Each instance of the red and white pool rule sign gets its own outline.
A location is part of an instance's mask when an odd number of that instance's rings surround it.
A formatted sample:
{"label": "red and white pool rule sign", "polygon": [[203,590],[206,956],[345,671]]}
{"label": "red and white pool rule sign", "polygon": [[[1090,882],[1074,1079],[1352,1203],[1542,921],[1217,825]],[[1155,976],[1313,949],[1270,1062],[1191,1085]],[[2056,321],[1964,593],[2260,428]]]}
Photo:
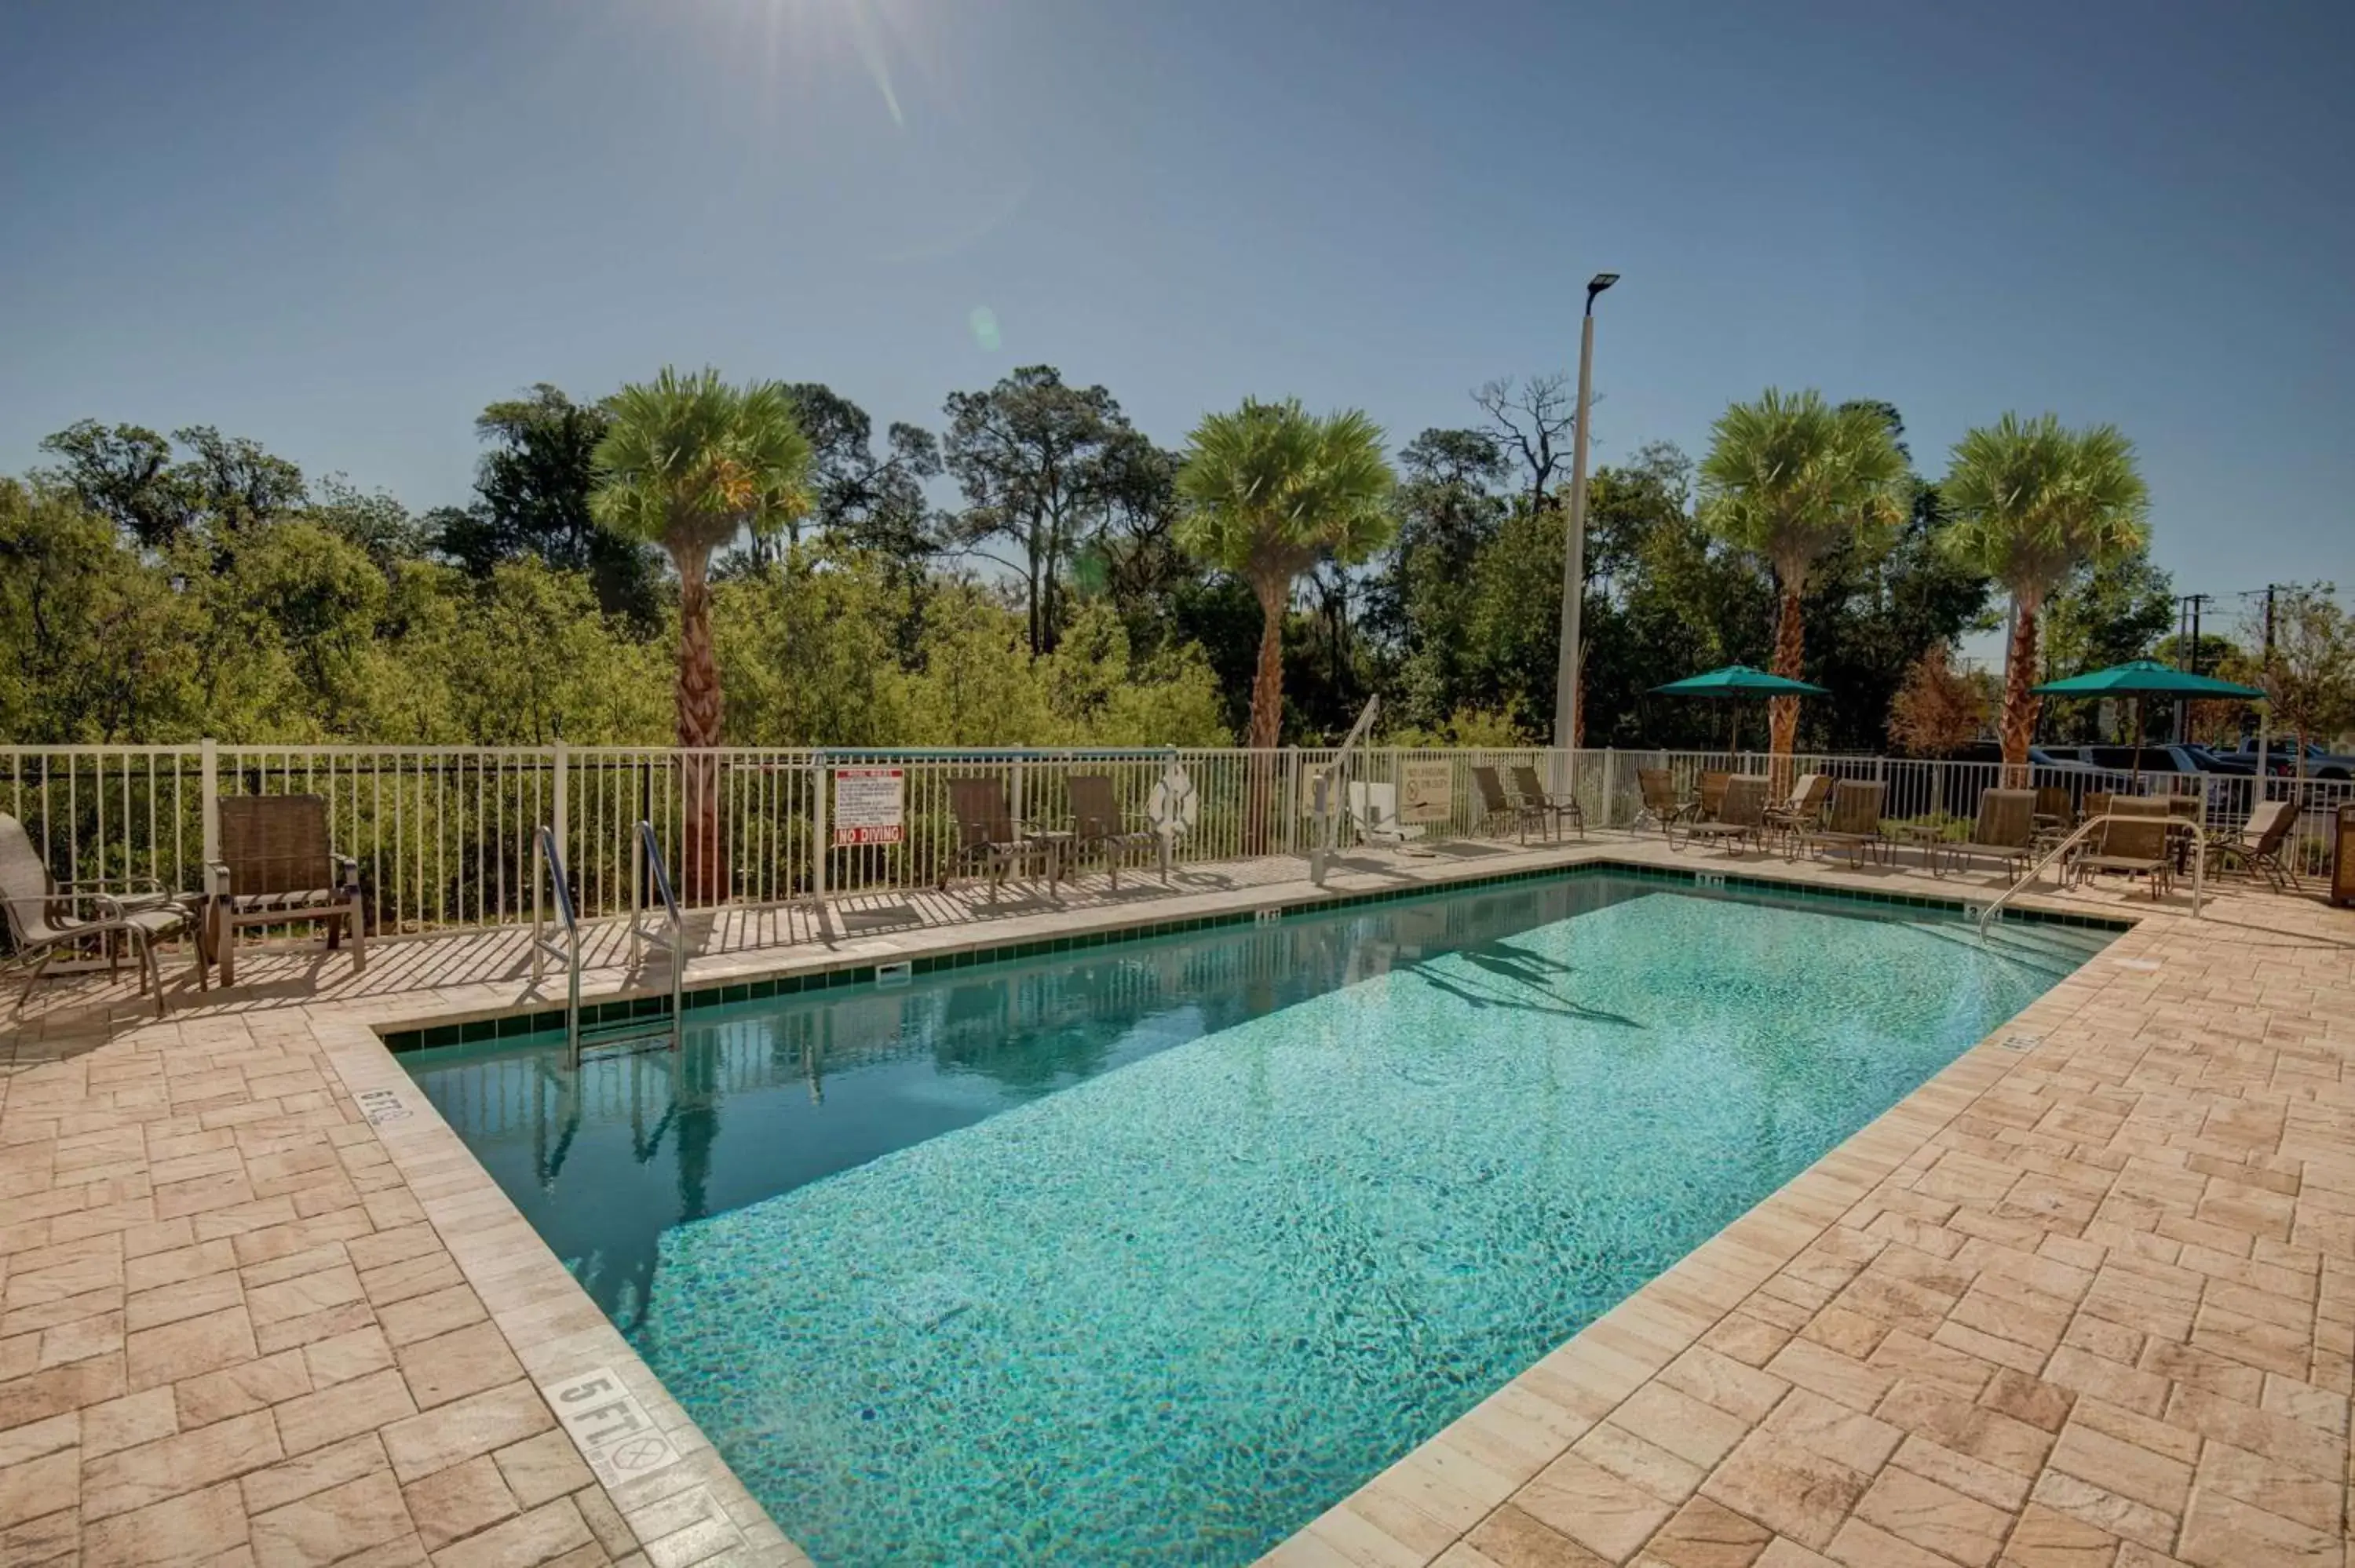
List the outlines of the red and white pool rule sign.
{"label": "red and white pool rule sign", "polygon": [[894,768],[842,768],[834,769],[835,791],[831,842],[835,847],[900,843],[904,838],[904,769]]}

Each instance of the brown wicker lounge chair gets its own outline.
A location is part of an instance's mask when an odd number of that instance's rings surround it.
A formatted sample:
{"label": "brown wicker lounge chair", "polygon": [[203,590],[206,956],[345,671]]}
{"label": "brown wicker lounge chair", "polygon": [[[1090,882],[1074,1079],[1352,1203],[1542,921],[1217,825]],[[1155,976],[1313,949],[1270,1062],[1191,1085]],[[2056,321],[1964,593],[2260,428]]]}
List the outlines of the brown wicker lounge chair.
{"label": "brown wicker lounge chair", "polygon": [[952,811],[959,830],[959,842],[954,857],[954,868],[969,872],[976,867],[988,879],[994,897],[1010,873],[1022,873],[1043,860],[1047,869],[1050,895],[1054,892],[1059,866],[1050,844],[1012,816],[1004,779],[993,777],[948,779]]}
{"label": "brown wicker lounge chair", "polygon": [[326,800],[317,795],[228,796],[218,802],[219,858],[208,865],[212,957],[219,963],[224,987],[235,983],[235,939],[239,928],[316,921],[326,925],[328,949],[336,948],[347,927],[356,974],[366,970],[365,924],[356,860],[332,852]]}
{"label": "brown wicker lounge chair", "polygon": [[2294,863],[2284,852],[2301,813],[2297,803],[2288,800],[2266,800],[2257,803],[2247,821],[2235,832],[2210,834],[2201,848],[2211,866],[2220,871],[2235,863],[2253,882],[2261,872],[2275,892],[2283,891],[2285,886],[2302,889]]}
{"label": "brown wicker lounge chair", "polygon": [[1765,831],[1764,813],[1769,780],[1761,775],[1742,775],[1730,777],[1715,820],[1688,823],[1685,830],[1688,841],[1706,839],[1724,845],[1729,854],[1737,853],[1742,841],[1747,838],[1764,850]]}
{"label": "brown wicker lounge chair", "polygon": [[2170,838],[2174,830],[2169,802],[2164,797],[2113,797],[2107,804],[2107,818],[2069,863],[2072,883],[2081,885],[2088,874],[2104,873],[2150,877],[2150,897],[2158,900],[2171,885]]}
{"label": "brown wicker lounge chair", "polygon": [[[1112,886],[1117,890],[1121,863],[1130,853],[1140,849],[1158,852],[1165,841],[1142,814],[1124,815],[1118,808],[1114,780],[1106,776],[1072,776],[1068,780],[1068,791],[1072,812],[1074,853],[1100,850],[1104,855]],[[1168,873],[1166,855],[1161,863],[1165,881]]]}
{"label": "brown wicker lounge chair", "polygon": [[141,992],[153,991],[158,1017],[166,1012],[161,976],[155,954],[155,945],[176,935],[190,934],[199,989],[207,983],[202,950],[194,939],[191,910],[152,878],[86,879],[66,884],[55,883],[22,824],[14,817],[0,813],[0,900],[14,945],[14,959],[29,970],[16,1006],[20,1010],[58,951],[92,940],[105,941],[111,969],[120,957],[116,937],[129,944],[139,967]]}
{"label": "brown wicker lounge chair", "polygon": [[2035,792],[2029,789],[1989,789],[1982,792],[1972,834],[1968,841],[1932,843],[1927,855],[1933,874],[1942,874],[1942,863],[1958,872],[1974,861],[1994,861],[2019,874],[2035,864]]}
{"label": "brown wicker lounge chair", "polygon": [[1511,770],[1515,789],[1524,808],[1543,814],[1552,826],[1555,837],[1559,841],[1561,823],[1566,821],[1575,826],[1581,839],[1585,838],[1582,810],[1574,796],[1565,795],[1558,799],[1545,789],[1535,766],[1515,765]]}
{"label": "brown wicker lounge chair", "polygon": [[1481,832],[1495,837],[1499,824],[1509,824],[1522,844],[1528,843],[1528,829],[1533,821],[1542,829],[1545,820],[1540,810],[1511,797],[1504,787],[1498,768],[1492,766],[1474,766],[1471,772],[1481,810]]}
{"label": "brown wicker lounge chair", "polygon": [[1673,826],[1694,814],[1698,808],[1698,801],[1684,799],[1679,795],[1670,770],[1664,768],[1638,768],[1637,777],[1644,807],[1635,821],[1637,827],[1648,819],[1671,838]]}
{"label": "brown wicker lounge chair", "polygon": [[1854,865],[1878,852],[1885,857],[1889,847],[1881,827],[1881,813],[1887,789],[1886,781],[1843,779],[1837,781],[1828,819],[1820,827],[1804,830],[1796,835],[1799,844],[1810,853],[1832,847],[1846,853]]}
{"label": "brown wicker lounge chair", "polygon": [[1698,817],[1704,821],[1718,818],[1731,779],[1735,776],[1731,771],[1710,770],[1700,774],[1698,786]]}

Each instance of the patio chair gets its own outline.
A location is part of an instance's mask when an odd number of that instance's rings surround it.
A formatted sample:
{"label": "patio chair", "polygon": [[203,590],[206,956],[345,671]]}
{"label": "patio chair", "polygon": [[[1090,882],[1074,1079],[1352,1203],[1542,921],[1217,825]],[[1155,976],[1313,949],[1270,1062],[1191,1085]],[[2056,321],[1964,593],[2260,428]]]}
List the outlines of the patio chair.
{"label": "patio chair", "polygon": [[2035,803],[2032,815],[2034,844],[2040,856],[2056,847],[2073,831],[2077,819],[2070,792],[2065,786],[2046,785],[2035,788]]}
{"label": "patio chair", "polygon": [[1781,802],[1769,804],[1764,810],[1764,823],[1769,832],[1788,835],[1817,824],[1831,794],[1833,780],[1828,774],[1810,772],[1798,776],[1789,798]]}
{"label": "patio chair", "polygon": [[2082,885],[2089,874],[2105,873],[2149,877],[2150,896],[2156,901],[2170,887],[2172,865],[2170,843],[2173,829],[2169,803],[2164,797],[2114,797],[2109,803],[2107,819],[2088,842],[2090,846],[2072,857],[2069,869],[2073,885]]}
{"label": "patio chair", "polygon": [[[1157,851],[1167,842],[1142,814],[1124,814],[1118,807],[1114,781],[1109,776],[1072,776],[1066,781],[1072,814],[1072,846],[1076,854],[1097,849],[1104,854],[1112,887],[1117,890],[1120,864],[1130,852],[1140,849]],[[1165,882],[1167,875],[1167,856],[1163,856],[1162,870]]]}
{"label": "patio chair", "polygon": [[1752,840],[1763,852],[1766,829],[1764,818],[1769,780],[1763,775],[1730,776],[1715,820],[1688,823],[1685,832],[1688,842],[1705,839],[1724,845],[1729,855],[1737,853],[1743,839]]}
{"label": "patio chair", "polygon": [[1699,802],[1680,797],[1670,770],[1665,768],[1648,768],[1636,770],[1643,804],[1634,824],[1639,828],[1647,818],[1661,828],[1664,833],[1671,837],[1674,825],[1692,815]]}
{"label": "patio chair", "polygon": [[[952,872],[975,869],[989,881],[993,899],[1011,873],[1021,874],[1042,860],[1047,867],[1050,896],[1055,891],[1060,866],[1051,843],[1012,815],[1005,779],[996,776],[948,779],[952,813],[958,827],[959,842],[952,860]],[[947,885],[948,874],[943,874],[942,886]]]}
{"label": "patio chair", "polygon": [[[193,939],[192,912],[152,878],[88,879],[62,884],[55,882],[18,819],[0,813],[0,897],[14,946],[13,959],[29,970],[16,1006],[20,1011],[58,951],[95,938],[105,942],[112,972],[120,959],[116,937],[130,944],[139,967],[141,993],[153,991],[159,1018],[167,1009],[155,945],[175,935],[190,934],[199,990],[208,983],[201,946]],[[123,890],[111,894],[103,890],[111,885]]]}
{"label": "patio chair", "polygon": [[2237,832],[2211,833],[2201,845],[2201,852],[2219,872],[2235,862],[2253,883],[2261,872],[2273,890],[2280,893],[2286,886],[2303,891],[2294,863],[2285,851],[2300,816],[2300,807],[2292,800],[2266,800],[2257,803],[2246,822]]}
{"label": "patio chair", "polygon": [[235,940],[240,928],[305,922],[325,923],[328,950],[336,948],[347,927],[356,975],[366,969],[365,924],[356,860],[332,852],[326,800],[318,795],[227,796],[218,802],[219,858],[207,864],[212,957],[219,963],[224,987],[235,984]]}
{"label": "patio chair", "polygon": [[1584,837],[1582,809],[1575,798],[1567,794],[1558,799],[1546,790],[1534,765],[1515,765],[1512,769],[1514,787],[1524,808],[1543,813],[1552,825],[1555,838],[1559,841],[1561,822],[1567,821],[1575,826],[1582,841]]}
{"label": "patio chair", "polygon": [[1476,766],[1470,769],[1482,812],[1481,832],[1494,837],[1499,822],[1509,822],[1523,845],[1527,843],[1528,829],[1533,821],[1542,828],[1546,819],[1541,810],[1509,796],[1502,782],[1499,769],[1492,766]]}
{"label": "patio chair", "polygon": [[1717,818],[1733,773],[1727,770],[1710,770],[1700,773],[1698,786],[1697,816],[1704,821]]}
{"label": "patio chair", "polygon": [[1884,780],[1841,779],[1837,781],[1828,818],[1822,825],[1802,831],[1795,836],[1798,844],[1811,853],[1827,847],[1846,851],[1852,865],[1859,865],[1877,851],[1886,859],[1889,845],[1881,827],[1881,815],[1887,787]]}
{"label": "patio chair", "polygon": [[1933,874],[1942,874],[1942,863],[1958,872],[1971,862],[1997,861],[2017,874],[2035,865],[2035,792],[2023,789],[1989,789],[1981,793],[1972,835],[1966,841],[1931,844],[1927,856]]}
{"label": "patio chair", "polygon": [[1373,783],[1352,780],[1348,786],[1347,810],[1352,826],[1363,842],[1402,851],[1410,842],[1423,837],[1426,830],[1422,825],[1404,825],[1398,821],[1396,786],[1389,783]]}

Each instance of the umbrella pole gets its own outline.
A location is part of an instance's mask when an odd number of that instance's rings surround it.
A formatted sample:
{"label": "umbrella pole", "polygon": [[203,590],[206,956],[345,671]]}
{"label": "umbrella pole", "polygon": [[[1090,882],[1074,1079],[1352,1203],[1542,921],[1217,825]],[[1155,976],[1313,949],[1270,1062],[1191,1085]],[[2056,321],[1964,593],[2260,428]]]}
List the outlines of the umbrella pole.
{"label": "umbrella pole", "polygon": [[2137,693],[2135,697],[2135,746],[2131,789],[2137,794],[2140,793],[2139,777],[2145,715],[2144,711],[2145,696]]}

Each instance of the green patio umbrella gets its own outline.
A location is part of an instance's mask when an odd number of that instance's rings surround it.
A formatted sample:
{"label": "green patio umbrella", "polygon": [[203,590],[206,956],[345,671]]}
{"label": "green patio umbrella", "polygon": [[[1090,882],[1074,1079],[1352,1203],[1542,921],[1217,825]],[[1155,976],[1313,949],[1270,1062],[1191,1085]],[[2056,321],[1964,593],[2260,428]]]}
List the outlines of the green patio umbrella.
{"label": "green patio umbrella", "polygon": [[2135,702],[2135,744],[2134,783],[2138,786],[2143,731],[2143,702],[2148,696],[2196,698],[2235,698],[2263,700],[2265,694],[2258,689],[2180,671],[2153,661],[2138,659],[2073,677],[2042,683],[2030,688],[2035,694],[2079,697],[2131,696]]}
{"label": "green patio umbrella", "polygon": [[[1825,689],[1811,683],[1770,673],[1743,664],[1732,664],[1652,688],[1655,694],[1710,698],[1732,698],[1749,696],[1828,694]],[[1738,713],[1735,708],[1728,749],[1738,752]]]}

